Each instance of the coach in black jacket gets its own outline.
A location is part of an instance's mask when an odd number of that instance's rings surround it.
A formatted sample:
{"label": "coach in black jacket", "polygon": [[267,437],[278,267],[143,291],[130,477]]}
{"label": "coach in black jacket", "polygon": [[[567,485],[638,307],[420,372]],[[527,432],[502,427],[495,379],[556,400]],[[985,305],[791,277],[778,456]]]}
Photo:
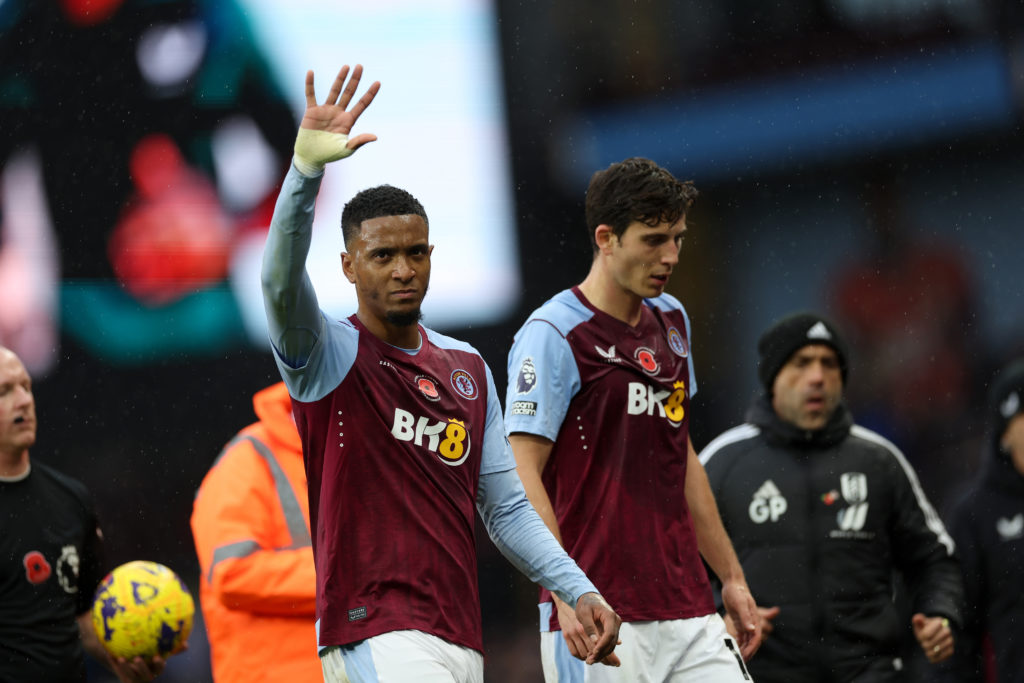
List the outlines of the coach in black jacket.
{"label": "coach in black jacket", "polygon": [[961,558],[967,597],[962,634],[958,634],[958,648],[946,680],[967,683],[983,681],[985,668],[982,643],[986,634],[991,641],[998,683],[1024,683],[1024,535],[1024,358],[1006,367],[990,389],[988,457],[983,471],[972,488],[953,510],[950,525]]}
{"label": "coach in black jacket", "polygon": [[762,609],[762,623],[769,634],[748,667],[758,683],[836,682],[878,683],[904,680],[899,651],[908,624],[894,602],[894,572],[901,572],[912,593],[914,633],[930,662],[943,661],[954,652],[952,628],[959,624],[963,589],[952,540],[922,490],[915,473],[898,448],[878,435],[854,424],[841,399],[847,372],[847,350],[835,327],[821,316],[801,312],[774,323],[759,340],[759,375],[766,392],[748,411],[747,423],[726,431],[706,447],[701,455],[724,522],[741,561],[749,585]]}

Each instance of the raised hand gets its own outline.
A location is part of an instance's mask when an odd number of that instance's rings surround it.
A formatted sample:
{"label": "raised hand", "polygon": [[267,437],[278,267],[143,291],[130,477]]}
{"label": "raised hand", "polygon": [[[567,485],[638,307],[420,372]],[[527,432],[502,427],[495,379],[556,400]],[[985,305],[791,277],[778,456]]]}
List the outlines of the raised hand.
{"label": "raised hand", "polygon": [[[351,77],[346,86],[345,81],[349,73],[349,66],[345,65],[341,68],[323,104],[317,105],[315,93],[313,71],[307,71],[305,84],[306,110],[301,124],[302,128],[338,133],[348,135],[358,118],[374,99],[380,88],[380,81],[375,81],[349,111],[348,108],[358,88],[362,75],[363,65],[357,64],[352,71]],[[364,138],[359,144],[375,140],[375,136],[368,134],[355,137],[355,141]]]}
{"label": "raised hand", "polygon": [[327,163],[348,156],[363,145],[377,139],[376,135],[365,133],[352,137],[348,136],[357,120],[374,99],[380,88],[380,82],[372,83],[362,96],[352,104],[362,75],[362,66],[357,64],[352,71],[349,79],[349,65],[342,66],[323,104],[318,104],[316,100],[313,71],[307,71],[305,85],[306,107],[295,144],[296,164],[300,170],[318,172]]}

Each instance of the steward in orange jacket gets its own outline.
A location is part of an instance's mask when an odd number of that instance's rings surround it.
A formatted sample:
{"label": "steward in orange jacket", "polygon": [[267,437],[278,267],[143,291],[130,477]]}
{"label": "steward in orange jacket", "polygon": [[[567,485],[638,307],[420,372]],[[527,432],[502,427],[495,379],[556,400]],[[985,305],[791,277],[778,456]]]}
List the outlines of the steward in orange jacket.
{"label": "steward in orange jacket", "polygon": [[315,572],[309,530],[308,502],[300,439],[292,418],[290,398],[282,382],[255,393],[253,402],[259,421],[241,430],[225,447],[202,482],[195,499],[191,524],[201,571],[200,600],[211,650],[213,676],[217,683],[269,681],[295,683],[323,680],[315,638]]}

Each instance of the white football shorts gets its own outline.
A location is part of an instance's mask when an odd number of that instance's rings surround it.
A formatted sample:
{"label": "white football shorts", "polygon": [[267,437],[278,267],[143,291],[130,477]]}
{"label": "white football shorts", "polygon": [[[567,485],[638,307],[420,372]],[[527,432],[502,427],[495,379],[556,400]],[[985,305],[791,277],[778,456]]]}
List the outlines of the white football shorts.
{"label": "white football shorts", "polygon": [[689,619],[622,623],[619,632],[621,643],[614,649],[623,664],[619,668],[601,664],[587,665],[570,654],[561,631],[541,632],[541,660],[546,683],[678,683],[694,681],[705,683],[749,683],[752,679],[739,653],[738,643],[727,633],[722,617],[716,613]]}
{"label": "white football shorts", "polygon": [[320,657],[325,683],[403,683],[411,681],[427,683],[483,683],[483,655],[476,650],[451,643],[435,636],[417,630],[403,630],[390,632],[369,638],[352,645],[324,648]]}

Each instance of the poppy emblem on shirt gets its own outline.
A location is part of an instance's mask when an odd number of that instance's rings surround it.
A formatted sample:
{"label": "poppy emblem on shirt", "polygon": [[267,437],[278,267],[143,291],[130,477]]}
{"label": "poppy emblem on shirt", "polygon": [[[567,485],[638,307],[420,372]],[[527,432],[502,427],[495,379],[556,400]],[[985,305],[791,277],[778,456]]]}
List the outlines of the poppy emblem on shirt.
{"label": "poppy emblem on shirt", "polygon": [[414,380],[417,387],[422,394],[430,401],[439,401],[439,393],[437,387],[437,383],[430,377],[423,375],[419,375]]}
{"label": "poppy emblem on shirt", "polygon": [[451,373],[450,381],[452,388],[459,394],[465,398],[471,400],[475,400],[478,394],[478,390],[475,380],[469,372],[463,369],[456,369]]}
{"label": "poppy emblem on shirt", "polygon": [[670,327],[667,333],[668,344],[674,353],[681,357],[686,358],[689,352],[687,343],[685,339],[675,327]]}
{"label": "poppy emblem on shirt", "polygon": [[46,581],[51,575],[52,571],[51,566],[42,553],[38,551],[29,551],[23,558],[23,565],[26,571],[26,577],[30,583],[38,585]]}
{"label": "poppy emblem on shirt", "polygon": [[660,365],[656,359],[653,351],[646,347],[638,347],[633,355],[639,363],[643,371],[650,375],[656,374],[660,368]]}

